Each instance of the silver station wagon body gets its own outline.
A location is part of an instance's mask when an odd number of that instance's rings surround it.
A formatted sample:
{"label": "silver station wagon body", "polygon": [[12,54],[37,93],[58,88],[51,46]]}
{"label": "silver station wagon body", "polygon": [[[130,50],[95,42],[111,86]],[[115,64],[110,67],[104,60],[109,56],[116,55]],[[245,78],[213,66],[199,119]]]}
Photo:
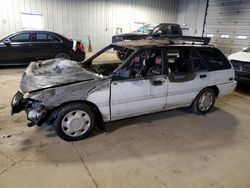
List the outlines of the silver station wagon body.
{"label": "silver station wagon body", "polygon": [[[222,52],[213,46],[209,45],[198,45],[178,43],[174,43],[168,40],[137,40],[139,41],[118,42],[108,46],[81,64],[76,62],[62,59],[55,59],[38,62],[32,62],[23,75],[21,82],[20,89],[14,97],[12,101],[12,113],[17,113],[25,109],[29,122],[28,126],[39,125],[46,122],[52,123],[57,134],[62,138],[69,141],[78,140],[86,137],[91,133],[95,126],[100,126],[102,123],[144,114],[182,107],[190,106],[194,112],[200,114],[207,113],[212,107],[216,98],[223,96],[232,92],[236,86],[234,79],[234,70],[229,62]],[[118,58],[115,55],[117,50],[122,51],[124,55]]]}

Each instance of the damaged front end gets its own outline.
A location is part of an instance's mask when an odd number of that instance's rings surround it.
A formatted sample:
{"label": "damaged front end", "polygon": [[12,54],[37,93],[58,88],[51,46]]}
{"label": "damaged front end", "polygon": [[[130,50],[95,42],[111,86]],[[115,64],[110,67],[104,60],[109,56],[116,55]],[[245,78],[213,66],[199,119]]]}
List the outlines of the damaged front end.
{"label": "damaged front end", "polygon": [[52,59],[48,60],[36,62],[31,62],[25,71],[22,77],[19,91],[16,93],[11,102],[12,111],[11,112],[12,115],[21,111],[25,111],[27,115],[27,119],[31,122],[27,124],[30,126],[37,125],[39,126],[46,122],[53,122],[55,115],[53,112],[55,112],[57,107],[64,103],[71,101],[78,100],[84,100],[87,96],[88,91],[96,85],[96,84],[101,82],[100,78],[93,73],[91,73],[83,69],[81,65],[74,61],[67,60],[63,59]]}
{"label": "damaged front end", "polygon": [[25,111],[27,115],[27,118],[30,122],[26,125],[30,127],[36,125],[40,126],[45,120],[48,115],[48,110],[41,101],[36,100],[28,98],[24,98],[22,93],[19,90],[13,98],[11,104],[12,109],[11,112],[12,115],[16,113],[18,113],[22,111]]}

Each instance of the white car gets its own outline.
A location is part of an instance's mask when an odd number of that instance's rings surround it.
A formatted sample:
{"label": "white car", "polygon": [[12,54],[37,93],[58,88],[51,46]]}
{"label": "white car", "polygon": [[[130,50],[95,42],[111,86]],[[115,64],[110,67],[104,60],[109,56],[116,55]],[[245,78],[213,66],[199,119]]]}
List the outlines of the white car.
{"label": "white car", "polygon": [[228,56],[228,58],[231,62],[235,70],[235,79],[240,82],[250,83],[250,47],[247,48],[243,50],[244,51],[234,53]]}
{"label": "white car", "polygon": [[[22,77],[20,89],[14,97],[12,101],[12,113],[17,113],[25,109],[29,121],[29,126],[35,125],[40,125],[45,122],[51,122],[57,134],[64,140],[71,141],[82,139],[88,136],[94,128],[102,123],[135,116],[157,112],[180,107],[186,107],[190,106],[195,113],[200,114],[206,113],[213,107],[214,103],[217,98],[233,92],[236,86],[236,82],[234,79],[234,70],[230,63],[222,52],[213,46],[209,45],[184,45],[180,43],[167,40],[138,40],[136,41],[130,41],[114,43],[108,46],[81,64],[72,61],[60,59],[49,60],[36,63],[31,63]],[[125,53],[123,61],[117,58],[115,51],[122,49]]]}

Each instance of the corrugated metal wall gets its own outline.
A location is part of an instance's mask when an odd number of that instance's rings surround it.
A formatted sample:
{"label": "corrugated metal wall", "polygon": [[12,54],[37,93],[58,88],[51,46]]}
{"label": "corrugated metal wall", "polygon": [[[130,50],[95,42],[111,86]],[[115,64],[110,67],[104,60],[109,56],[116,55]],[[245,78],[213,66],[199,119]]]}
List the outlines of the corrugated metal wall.
{"label": "corrugated metal wall", "polygon": [[[250,1],[248,0],[209,0],[209,4],[207,13],[204,36],[208,35],[213,34],[212,43],[224,51],[224,53],[229,54],[237,51],[241,51],[245,47],[250,45]],[[236,36],[247,36],[247,39],[237,39]],[[221,34],[222,35],[229,35],[229,38],[222,38]]]}
{"label": "corrugated metal wall", "polygon": [[179,0],[178,10],[177,23],[181,25],[183,32],[184,35],[195,36],[202,36],[204,23],[205,15],[206,10],[207,0]]}
{"label": "corrugated metal wall", "polygon": [[0,37],[22,29],[20,17],[21,12],[36,13],[42,13],[44,17],[45,30],[55,31],[64,35],[70,38],[81,40],[86,44],[88,44],[88,36],[91,36],[92,45],[94,50],[98,50],[111,42],[111,36],[115,34],[118,27],[122,27],[123,33],[131,31],[133,22],[155,23],[166,22],[176,22],[178,1],[174,0],[0,0]]}

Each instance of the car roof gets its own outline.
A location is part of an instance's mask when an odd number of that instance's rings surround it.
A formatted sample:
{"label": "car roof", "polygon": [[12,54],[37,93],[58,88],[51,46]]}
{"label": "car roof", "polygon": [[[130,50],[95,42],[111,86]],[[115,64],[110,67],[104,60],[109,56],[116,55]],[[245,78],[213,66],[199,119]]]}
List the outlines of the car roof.
{"label": "car roof", "polygon": [[124,41],[112,43],[112,45],[121,47],[126,48],[135,49],[148,48],[159,47],[176,46],[187,46],[204,47],[213,47],[215,46],[208,44],[209,45],[205,45],[200,43],[189,43],[188,41],[184,42],[182,41],[180,42],[172,40],[166,39],[160,39],[162,40],[156,39],[142,39],[142,40]]}
{"label": "car roof", "polygon": [[27,32],[34,33],[40,32],[38,33],[48,33],[59,34],[54,32],[42,30],[21,30],[23,31],[19,31],[15,33],[11,33],[14,34]]}
{"label": "car roof", "polygon": [[1,39],[3,39],[8,38],[14,35],[24,33],[46,33],[56,35],[58,37],[59,37],[64,40],[69,40],[69,39],[62,35],[61,34],[49,31],[41,30],[23,30],[21,31],[15,32],[8,35]]}
{"label": "car roof", "polygon": [[130,48],[135,49],[139,48],[152,47],[156,47],[165,46],[170,44],[170,40],[166,39],[167,40],[156,40],[145,39],[141,40],[125,41],[113,43],[113,45],[126,48]]}

